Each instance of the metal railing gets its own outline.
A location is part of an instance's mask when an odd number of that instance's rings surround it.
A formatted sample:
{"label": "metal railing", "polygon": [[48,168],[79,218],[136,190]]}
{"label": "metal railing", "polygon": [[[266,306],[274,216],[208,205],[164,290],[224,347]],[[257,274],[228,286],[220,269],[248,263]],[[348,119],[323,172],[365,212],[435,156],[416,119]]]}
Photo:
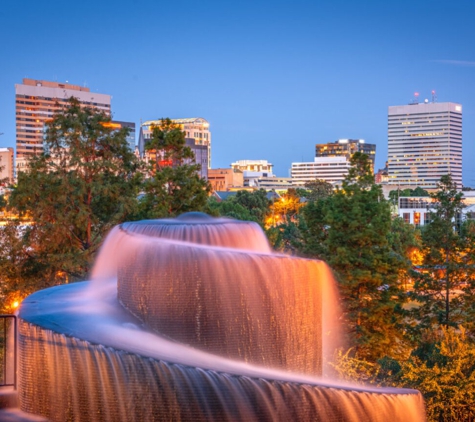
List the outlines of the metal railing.
{"label": "metal railing", "polygon": [[14,315],[0,315],[0,375],[0,387],[5,386],[10,386],[16,389],[17,385],[17,317]]}

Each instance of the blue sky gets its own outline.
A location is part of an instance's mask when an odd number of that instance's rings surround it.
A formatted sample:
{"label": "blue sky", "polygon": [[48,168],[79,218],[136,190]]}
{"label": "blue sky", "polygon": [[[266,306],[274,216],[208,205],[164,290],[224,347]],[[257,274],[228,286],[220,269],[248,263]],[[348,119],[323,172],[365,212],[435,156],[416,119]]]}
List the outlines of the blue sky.
{"label": "blue sky", "polygon": [[422,100],[436,90],[439,101],[460,102],[463,106],[464,185],[475,187],[475,2],[471,0],[447,1],[401,0],[397,2],[373,1],[298,1],[158,1],[138,0],[96,1],[84,0],[80,2],[2,0],[0,11],[0,130],[0,146],[15,146],[15,118],[14,85],[26,77],[85,85],[95,92],[111,94],[114,119],[134,122],[163,117],[204,117],[212,124],[212,167],[228,167],[231,162],[242,159],[266,159],[273,162],[276,175],[286,176],[293,161],[313,161],[315,143],[332,142],[340,138],[360,138],[377,145],[376,168],[383,167],[387,157],[387,106],[408,103],[416,90]]}

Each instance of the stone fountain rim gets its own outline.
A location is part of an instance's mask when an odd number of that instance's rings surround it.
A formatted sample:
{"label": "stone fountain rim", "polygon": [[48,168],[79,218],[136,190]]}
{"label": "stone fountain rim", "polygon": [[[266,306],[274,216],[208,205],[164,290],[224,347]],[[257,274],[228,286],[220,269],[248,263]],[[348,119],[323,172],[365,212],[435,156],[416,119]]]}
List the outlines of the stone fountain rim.
{"label": "stone fountain rim", "polygon": [[182,214],[175,218],[146,219],[144,220],[130,221],[122,223],[121,225],[134,225],[169,226],[190,226],[201,225],[205,226],[210,225],[232,225],[236,224],[241,225],[258,225],[258,223],[253,221],[238,220],[230,217],[223,216],[217,217],[213,217],[207,214],[200,212],[188,212]]}

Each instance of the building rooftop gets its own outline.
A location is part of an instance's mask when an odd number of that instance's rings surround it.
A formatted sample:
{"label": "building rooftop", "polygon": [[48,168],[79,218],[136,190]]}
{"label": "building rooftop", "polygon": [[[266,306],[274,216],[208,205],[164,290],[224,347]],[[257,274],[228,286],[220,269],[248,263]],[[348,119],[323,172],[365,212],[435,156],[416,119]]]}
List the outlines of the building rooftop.
{"label": "building rooftop", "polygon": [[42,87],[57,88],[69,89],[73,90],[86,92],[90,92],[90,89],[88,87],[84,87],[77,85],[69,84],[68,82],[64,83],[33,79],[27,78],[23,78],[23,85],[36,86]]}
{"label": "building rooftop", "polygon": [[[177,124],[199,123],[207,123],[206,119],[199,117],[193,117],[191,118],[187,118],[169,119],[173,122]],[[164,119],[157,119],[155,120],[149,120],[142,123],[142,126],[159,125],[162,121]]]}

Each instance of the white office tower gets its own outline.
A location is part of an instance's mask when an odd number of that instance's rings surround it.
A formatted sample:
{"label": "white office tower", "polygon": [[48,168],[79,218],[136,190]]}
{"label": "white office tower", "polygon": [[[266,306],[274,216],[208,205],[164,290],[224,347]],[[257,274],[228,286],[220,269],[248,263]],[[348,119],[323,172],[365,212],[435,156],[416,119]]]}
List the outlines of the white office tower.
{"label": "white office tower", "polygon": [[315,157],[313,162],[296,162],[292,163],[291,172],[292,184],[295,186],[301,186],[308,182],[312,182],[317,179],[322,180],[340,187],[350,168],[350,163],[348,157],[344,156],[333,156],[331,157]]}
{"label": "white office tower", "polygon": [[388,184],[397,186],[420,187],[432,189],[437,187],[437,183],[443,175],[451,174],[458,187],[462,188],[462,105],[450,102],[440,103],[433,102],[429,104],[427,100],[423,103],[417,103],[401,106],[390,106],[388,110]]}

